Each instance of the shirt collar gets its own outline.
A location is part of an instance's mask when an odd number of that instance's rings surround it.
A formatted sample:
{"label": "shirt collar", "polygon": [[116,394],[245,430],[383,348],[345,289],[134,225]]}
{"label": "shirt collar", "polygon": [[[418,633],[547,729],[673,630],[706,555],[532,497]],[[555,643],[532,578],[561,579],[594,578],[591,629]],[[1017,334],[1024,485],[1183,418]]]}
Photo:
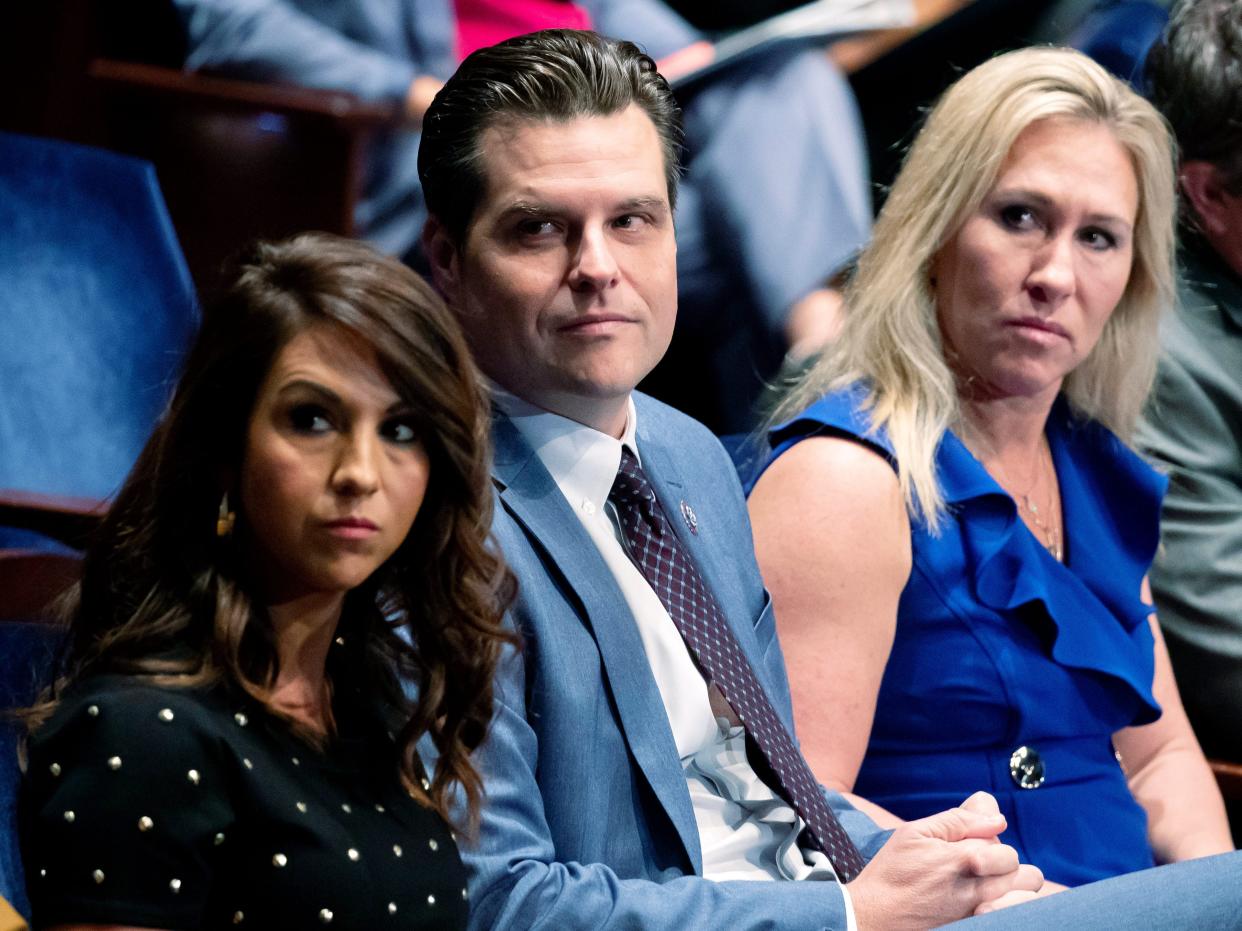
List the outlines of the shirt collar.
{"label": "shirt collar", "polygon": [[642,465],[636,442],[637,413],[632,396],[627,399],[627,415],[624,429],[620,440],[569,418],[543,409],[508,392],[488,379],[494,406],[507,416],[541,461],[570,503],[576,508],[588,502],[597,513],[604,507],[620,466],[622,447],[628,448]]}

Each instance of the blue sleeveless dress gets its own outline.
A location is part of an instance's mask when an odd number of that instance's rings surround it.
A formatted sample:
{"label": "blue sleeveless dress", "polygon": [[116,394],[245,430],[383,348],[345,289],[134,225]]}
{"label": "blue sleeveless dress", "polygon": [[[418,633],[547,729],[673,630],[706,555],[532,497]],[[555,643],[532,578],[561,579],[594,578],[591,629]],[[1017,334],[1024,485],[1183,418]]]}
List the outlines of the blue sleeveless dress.
{"label": "blue sleeveless dress", "polygon": [[[955,806],[979,788],[993,793],[1010,824],[1002,839],[1054,881],[1072,886],[1154,865],[1144,810],[1132,797],[1110,740],[1114,731],[1157,720],[1161,711],[1153,696],[1154,645],[1139,587],[1158,544],[1159,509],[1167,482],[1102,426],[1076,418],[1062,399],[1051,413],[1046,431],[1062,491],[1066,562],[1053,559],[1020,519],[1015,504],[953,433],[945,433],[935,459],[950,514],[936,537],[919,521],[912,526],[913,567],[899,603],[895,640],[882,680],[871,738],[855,791],[908,820]],[[828,434],[853,439],[896,462],[884,433],[872,431],[860,406],[865,390],[857,385],[826,396],[771,433],[771,461],[805,437]]]}

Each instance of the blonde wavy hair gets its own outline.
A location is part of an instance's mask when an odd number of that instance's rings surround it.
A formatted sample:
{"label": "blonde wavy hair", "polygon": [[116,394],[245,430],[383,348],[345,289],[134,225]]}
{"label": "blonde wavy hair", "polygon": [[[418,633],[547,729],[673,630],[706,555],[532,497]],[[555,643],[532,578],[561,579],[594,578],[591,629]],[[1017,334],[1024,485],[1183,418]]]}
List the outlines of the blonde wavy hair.
{"label": "blonde wavy hair", "polygon": [[804,373],[789,383],[767,422],[769,426],[789,420],[826,393],[859,380],[869,385],[867,408],[873,429],[886,431],[896,454],[901,490],[909,513],[938,530],[945,504],[933,461],[942,434],[960,420],[956,381],[946,361],[930,279],[931,262],[989,193],[1015,140],[1030,124],[1049,119],[1076,120],[1108,126],[1132,160],[1140,192],[1131,273],[1124,293],[1093,351],[1066,379],[1062,390],[1075,410],[1128,440],[1151,388],[1156,368],[1159,318],[1174,296],[1174,147],[1164,119],[1148,102],[1085,56],[1069,49],[1029,48],[1003,54],[968,72],[941,97],[910,149],[846,291],[847,312],[840,338]]}

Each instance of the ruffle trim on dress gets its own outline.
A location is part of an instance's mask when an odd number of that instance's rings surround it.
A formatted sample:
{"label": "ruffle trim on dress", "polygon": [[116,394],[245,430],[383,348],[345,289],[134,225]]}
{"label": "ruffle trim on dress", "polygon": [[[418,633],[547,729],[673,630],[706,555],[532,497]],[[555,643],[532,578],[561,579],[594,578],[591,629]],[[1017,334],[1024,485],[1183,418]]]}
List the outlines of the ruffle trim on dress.
{"label": "ruffle trim on dress", "polygon": [[1101,673],[1124,685],[1138,702],[1134,724],[1151,723],[1162,713],[1151,690],[1154,671],[1153,639],[1145,619],[1154,609],[1140,600],[1141,583],[1157,551],[1160,508],[1167,482],[1102,426],[1076,418],[1060,398],[1052,410],[1047,433],[1060,484],[1065,530],[1067,564],[1058,563],[1022,522],[1016,504],[953,433],[945,433],[938,456],[939,476],[948,506],[959,521],[975,594],[981,603],[1004,616],[1024,617],[1026,606],[1041,605],[1051,622],[1050,655],[1063,666]]}
{"label": "ruffle trim on dress", "polygon": [[[1132,694],[1136,707],[1133,724],[1154,722],[1162,712],[1153,695],[1154,645],[1146,619],[1154,609],[1140,600],[1141,583],[1155,555],[1159,540],[1159,514],[1167,482],[1103,426],[1074,416],[1066,400],[1059,397],[1050,414],[1047,433],[1060,484],[1065,530],[1067,564],[1058,563],[1021,521],[1016,504],[953,433],[945,433],[937,455],[938,475],[948,508],[959,524],[967,554],[968,583],[979,602],[1005,617],[1028,617],[1027,606],[1040,605],[1051,622],[1050,656],[1062,666],[1105,674]],[[863,405],[866,387],[856,384],[827,395],[769,433],[773,451],[767,464],[801,439],[830,430],[862,442],[897,466],[885,431],[873,431]]]}

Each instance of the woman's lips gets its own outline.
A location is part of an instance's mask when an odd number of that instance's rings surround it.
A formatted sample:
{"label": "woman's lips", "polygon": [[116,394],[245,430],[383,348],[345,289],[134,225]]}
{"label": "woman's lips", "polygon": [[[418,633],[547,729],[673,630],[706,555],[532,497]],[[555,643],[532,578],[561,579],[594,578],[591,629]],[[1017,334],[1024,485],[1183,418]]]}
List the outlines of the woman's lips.
{"label": "woman's lips", "polygon": [[1069,339],[1069,332],[1059,324],[1053,321],[1037,317],[1025,317],[1008,321],[1005,325],[1025,331],[1028,335],[1050,342]]}
{"label": "woman's lips", "polygon": [[331,534],[346,539],[354,540],[366,538],[378,532],[378,526],[368,519],[357,517],[347,517],[326,522],[325,526]]}

